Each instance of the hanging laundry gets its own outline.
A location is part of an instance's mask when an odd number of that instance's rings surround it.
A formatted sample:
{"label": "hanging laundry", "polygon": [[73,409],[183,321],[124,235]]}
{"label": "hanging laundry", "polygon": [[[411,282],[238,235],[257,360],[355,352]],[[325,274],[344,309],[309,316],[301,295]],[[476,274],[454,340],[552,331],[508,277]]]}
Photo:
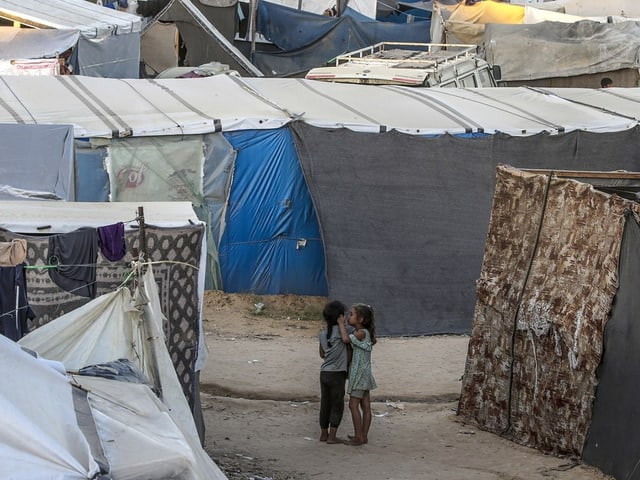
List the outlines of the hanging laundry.
{"label": "hanging laundry", "polygon": [[27,250],[27,242],[23,239],[14,239],[9,242],[0,242],[0,266],[4,267],[20,265],[25,261]]}
{"label": "hanging laundry", "polygon": [[28,333],[28,320],[35,318],[35,314],[28,303],[24,263],[16,266],[4,267],[0,267],[0,333],[13,340],[17,341]]}
{"label": "hanging laundry", "polygon": [[99,246],[102,253],[105,258],[113,262],[120,260],[126,255],[126,245],[123,222],[119,222],[117,223],[97,228],[98,240]]}
{"label": "hanging laundry", "polygon": [[84,227],[69,233],[50,236],[49,240],[48,263],[58,267],[49,269],[49,275],[53,282],[64,290],[83,297],[96,298],[96,276],[98,248],[98,236],[95,228]]}

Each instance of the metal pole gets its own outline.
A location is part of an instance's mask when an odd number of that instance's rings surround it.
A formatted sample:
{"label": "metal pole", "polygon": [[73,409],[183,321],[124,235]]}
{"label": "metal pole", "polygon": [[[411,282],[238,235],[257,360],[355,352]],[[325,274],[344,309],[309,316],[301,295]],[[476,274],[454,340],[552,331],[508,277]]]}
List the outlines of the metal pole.
{"label": "metal pole", "polygon": [[250,21],[251,49],[251,59],[253,59],[253,55],[255,51],[256,38],[257,26],[257,14],[258,0],[250,0]]}

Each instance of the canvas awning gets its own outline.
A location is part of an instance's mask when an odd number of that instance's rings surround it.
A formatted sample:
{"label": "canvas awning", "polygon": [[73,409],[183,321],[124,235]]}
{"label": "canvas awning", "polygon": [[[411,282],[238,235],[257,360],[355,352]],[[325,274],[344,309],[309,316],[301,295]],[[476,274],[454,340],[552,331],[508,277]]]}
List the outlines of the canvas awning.
{"label": "canvas awning", "polygon": [[14,27],[0,27],[0,60],[28,59],[49,58],[55,58],[67,50],[75,46],[78,42],[79,34],[77,30],[28,29],[16,28]]}

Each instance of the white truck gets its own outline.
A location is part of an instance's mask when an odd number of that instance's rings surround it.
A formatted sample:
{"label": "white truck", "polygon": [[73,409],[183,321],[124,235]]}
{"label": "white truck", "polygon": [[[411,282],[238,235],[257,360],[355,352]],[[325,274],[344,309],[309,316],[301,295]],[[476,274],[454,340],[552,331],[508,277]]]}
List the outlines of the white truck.
{"label": "white truck", "polygon": [[488,63],[478,55],[476,45],[391,42],[382,42],[335,57],[335,66],[322,67],[311,69],[304,78],[332,82],[429,87],[496,87],[496,75],[499,81],[499,69],[492,69]]}

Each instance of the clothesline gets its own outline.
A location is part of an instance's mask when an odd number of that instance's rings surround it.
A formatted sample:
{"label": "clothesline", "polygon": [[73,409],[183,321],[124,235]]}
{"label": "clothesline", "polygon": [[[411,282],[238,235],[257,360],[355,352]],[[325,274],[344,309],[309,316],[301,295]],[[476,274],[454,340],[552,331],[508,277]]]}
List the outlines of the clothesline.
{"label": "clothesline", "polygon": [[[141,266],[161,264],[176,264],[186,266],[199,271],[199,267],[185,262],[166,260],[157,261],[135,262],[135,266]],[[9,312],[1,313],[0,318],[10,315],[15,315],[15,313],[24,309],[30,308],[29,304],[20,307],[11,309]],[[128,283],[130,279],[135,273],[135,268],[125,276],[125,280],[116,288],[121,288]],[[48,265],[44,266],[25,266],[24,269],[53,268],[60,265]],[[76,265],[74,266],[93,267],[101,266],[98,264],[94,264],[92,265]],[[81,288],[85,288],[88,284],[81,287],[67,291],[74,294],[74,290],[77,290]],[[97,284],[97,280],[90,283],[91,284]],[[127,262],[118,262],[122,264]]]}
{"label": "clothesline", "polygon": [[[51,268],[64,267],[80,267],[95,268],[102,267],[106,265],[123,264],[127,264],[130,262],[124,261],[120,261],[118,262],[101,263],[79,264],[64,264],[60,263],[56,264],[36,265],[25,265],[24,268],[30,270],[47,269]],[[186,262],[166,260],[162,260],[160,261],[149,261],[140,263],[140,265],[149,265],[169,263],[170,264],[177,264],[189,267],[199,271],[199,267]]]}

